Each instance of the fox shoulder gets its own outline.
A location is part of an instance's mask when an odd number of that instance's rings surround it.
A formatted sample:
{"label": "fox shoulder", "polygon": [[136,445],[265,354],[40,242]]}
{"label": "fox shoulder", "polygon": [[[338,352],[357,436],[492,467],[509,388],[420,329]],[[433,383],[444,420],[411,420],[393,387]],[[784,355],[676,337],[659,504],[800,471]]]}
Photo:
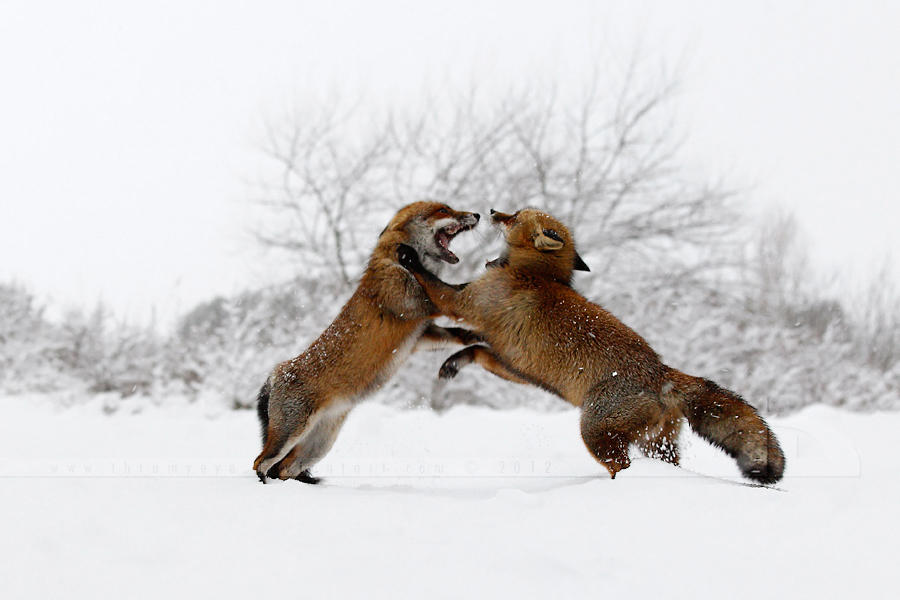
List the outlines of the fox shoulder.
{"label": "fox shoulder", "polygon": [[506,317],[519,316],[535,309],[545,292],[539,288],[540,283],[521,280],[513,269],[489,269],[480,277],[467,285],[460,293],[459,303],[468,320],[476,322],[483,328],[482,319],[495,315],[506,321]]}
{"label": "fox shoulder", "polygon": [[403,320],[425,319],[434,313],[434,308],[427,295],[411,273],[393,261],[385,259],[374,262],[370,265],[360,284],[360,292],[370,299],[377,309],[387,313],[396,318]]}

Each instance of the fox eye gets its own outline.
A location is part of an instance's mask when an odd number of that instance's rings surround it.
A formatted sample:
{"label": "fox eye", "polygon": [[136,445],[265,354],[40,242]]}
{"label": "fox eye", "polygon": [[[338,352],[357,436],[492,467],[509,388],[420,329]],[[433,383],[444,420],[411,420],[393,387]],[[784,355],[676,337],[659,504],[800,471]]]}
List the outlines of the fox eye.
{"label": "fox eye", "polygon": [[565,241],[555,230],[551,229],[544,229],[543,234],[549,238],[561,242]]}
{"label": "fox eye", "polygon": [[445,208],[441,207],[435,211],[434,215],[448,216],[449,214],[448,210]]}

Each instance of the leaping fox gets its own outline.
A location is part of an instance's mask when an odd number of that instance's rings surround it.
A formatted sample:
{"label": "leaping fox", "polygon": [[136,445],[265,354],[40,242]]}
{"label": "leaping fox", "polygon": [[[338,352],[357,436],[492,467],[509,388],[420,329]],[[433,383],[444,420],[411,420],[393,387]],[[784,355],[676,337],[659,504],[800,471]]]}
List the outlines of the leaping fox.
{"label": "leaping fox", "polygon": [[420,286],[409,272],[396,262],[396,247],[403,242],[420,254],[428,269],[437,271],[444,262],[454,264],[459,260],[448,246],[458,233],[474,228],[480,218],[478,214],[453,210],[444,203],[416,202],[401,209],[382,232],[357,289],[331,325],[299,356],[277,365],[258,394],[258,414],[262,427],[263,449],[252,465],[263,484],[267,477],[292,478],[309,483],[317,483],[308,470],[330,450],[347,415],[354,404],[383,385],[410,353],[426,345],[452,342],[469,344],[480,339],[467,331],[457,328],[440,328],[431,323],[429,316],[436,311]]}
{"label": "leaping fox", "polygon": [[588,270],[576,251],[573,238],[566,226],[550,215],[530,208],[509,214],[491,211],[492,223],[505,229],[506,249],[501,257],[489,263],[486,273],[470,284],[452,285],[442,282],[421,263],[415,249],[403,245],[398,249],[399,261],[414,274],[436,309],[432,316],[440,314],[464,320],[483,336],[488,345],[471,345],[449,357],[441,369],[441,377],[452,377],[465,365],[474,362],[497,375],[515,382],[539,385],[581,408],[581,435],[588,449],[612,476],[629,466],[628,446],[636,443],[646,454],[678,465],[677,437],[684,418],[695,432],[736,459],[744,476],[761,483],[771,484],[783,478],[785,459],[774,434],[753,407],[736,394],[709,380],[688,375],[666,365],[643,338],[604,309],[581,296],[569,285],[574,269]]}

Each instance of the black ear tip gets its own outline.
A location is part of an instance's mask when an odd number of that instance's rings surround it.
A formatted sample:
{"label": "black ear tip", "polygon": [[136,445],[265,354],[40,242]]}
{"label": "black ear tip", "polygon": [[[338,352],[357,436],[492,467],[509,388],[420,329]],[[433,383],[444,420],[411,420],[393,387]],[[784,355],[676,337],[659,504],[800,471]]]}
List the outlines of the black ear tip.
{"label": "black ear tip", "polygon": [[552,229],[543,229],[543,234],[548,237],[556,241],[564,242],[563,238],[559,233]]}
{"label": "black ear tip", "polygon": [[590,268],[576,252],[574,259],[574,264],[573,266],[574,270],[589,272]]}

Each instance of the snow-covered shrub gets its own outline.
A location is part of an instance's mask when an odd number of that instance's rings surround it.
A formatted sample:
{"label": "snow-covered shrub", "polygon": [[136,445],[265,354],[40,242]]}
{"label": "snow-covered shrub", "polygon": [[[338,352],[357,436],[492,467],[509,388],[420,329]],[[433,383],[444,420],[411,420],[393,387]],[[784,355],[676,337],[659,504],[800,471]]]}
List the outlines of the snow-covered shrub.
{"label": "snow-covered shrub", "polygon": [[116,323],[107,309],[100,305],[89,314],[74,310],[67,312],[59,322],[47,319],[31,294],[20,287],[0,284],[0,389],[8,393],[45,392],[101,393],[112,392],[125,396],[138,393],[149,394],[157,388],[162,380],[161,362],[162,358],[159,335],[150,328],[139,328],[123,323]]}
{"label": "snow-covered shrub", "polygon": [[58,357],[58,351],[62,343],[59,329],[46,320],[43,307],[39,305],[32,294],[19,285],[0,284],[0,389],[9,392],[39,392],[56,390],[69,385],[78,385],[65,369]]}
{"label": "snow-covered shrub", "polygon": [[69,311],[60,324],[57,344],[54,352],[63,370],[83,383],[90,393],[104,393],[113,392],[126,396],[134,394],[149,394],[155,390],[162,374],[161,368],[162,352],[158,334],[149,327],[142,328],[116,321],[106,307],[99,305],[89,314],[78,311]]}
{"label": "snow-covered shrub", "polygon": [[220,297],[196,307],[180,319],[176,331],[167,344],[167,370],[172,379],[183,383],[188,391],[214,390],[222,395],[225,402],[231,406],[241,408],[254,406],[257,392],[274,365],[298,354],[331,322],[345,299],[336,293],[341,283],[306,279],[296,279],[287,283],[241,294],[232,298]]}

